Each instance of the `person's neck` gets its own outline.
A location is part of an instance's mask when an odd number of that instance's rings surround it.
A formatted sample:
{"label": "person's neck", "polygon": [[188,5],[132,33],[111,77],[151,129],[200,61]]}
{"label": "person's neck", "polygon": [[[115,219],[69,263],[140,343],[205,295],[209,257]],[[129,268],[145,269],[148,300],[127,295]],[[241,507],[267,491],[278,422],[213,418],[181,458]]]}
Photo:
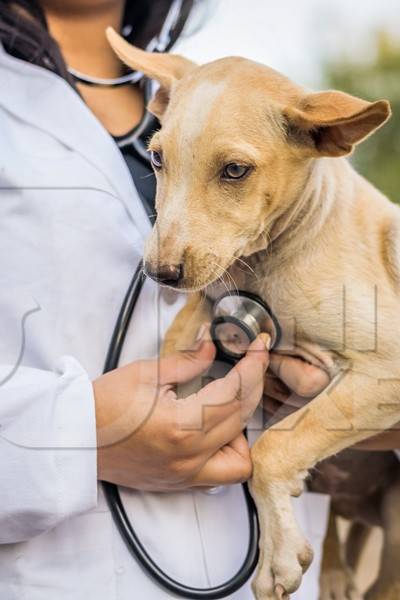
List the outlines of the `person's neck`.
{"label": "person's neck", "polygon": [[102,5],[90,7],[78,7],[74,10],[50,6],[51,3],[44,2],[44,8],[50,31],[60,47],[67,65],[83,73],[98,77],[109,78],[120,76],[124,68],[105,38],[105,30],[109,25],[119,31],[122,23],[125,0],[113,0]]}

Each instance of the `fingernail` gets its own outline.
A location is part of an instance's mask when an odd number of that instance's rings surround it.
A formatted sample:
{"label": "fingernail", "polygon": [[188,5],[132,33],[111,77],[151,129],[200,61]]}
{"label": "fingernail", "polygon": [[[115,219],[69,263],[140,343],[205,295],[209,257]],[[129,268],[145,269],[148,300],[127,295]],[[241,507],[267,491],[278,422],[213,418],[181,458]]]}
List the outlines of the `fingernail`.
{"label": "fingernail", "polygon": [[272,341],[271,336],[267,333],[262,333],[257,336],[261,339],[267,350],[270,350]]}
{"label": "fingernail", "polygon": [[190,350],[195,351],[199,350],[202,346],[204,341],[209,337],[209,325],[208,323],[204,323],[198,330],[196,338],[190,348]]}
{"label": "fingernail", "polygon": [[202,340],[207,329],[207,324],[202,324],[197,333],[196,340],[195,338],[195,343],[196,343]]}

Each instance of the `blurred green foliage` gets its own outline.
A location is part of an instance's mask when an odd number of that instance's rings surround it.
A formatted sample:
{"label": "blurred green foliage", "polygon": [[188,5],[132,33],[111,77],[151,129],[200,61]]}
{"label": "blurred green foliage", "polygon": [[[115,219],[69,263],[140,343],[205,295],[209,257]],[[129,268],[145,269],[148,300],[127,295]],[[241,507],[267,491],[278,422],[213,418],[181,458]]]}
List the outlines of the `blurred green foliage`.
{"label": "blurred green foliage", "polygon": [[372,57],[364,62],[354,61],[347,57],[343,57],[325,65],[324,74],[327,87],[344,91],[368,100],[375,100],[383,98],[390,100],[393,113],[392,118],[376,133],[364,142],[357,148],[352,160],[356,168],[360,172],[393,201],[400,203],[400,44],[395,43],[386,32],[379,32],[376,37],[376,51]]}

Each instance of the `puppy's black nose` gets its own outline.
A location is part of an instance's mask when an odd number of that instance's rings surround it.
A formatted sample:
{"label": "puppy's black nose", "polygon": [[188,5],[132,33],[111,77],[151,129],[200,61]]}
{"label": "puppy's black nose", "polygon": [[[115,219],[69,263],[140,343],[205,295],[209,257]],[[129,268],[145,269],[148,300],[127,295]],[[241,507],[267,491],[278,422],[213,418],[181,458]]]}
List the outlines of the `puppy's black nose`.
{"label": "puppy's black nose", "polygon": [[177,286],[183,277],[183,264],[175,265],[162,265],[156,268],[146,262],[145,267],[145,274],[155,281],[163,285],[167,285],[172,287]]}

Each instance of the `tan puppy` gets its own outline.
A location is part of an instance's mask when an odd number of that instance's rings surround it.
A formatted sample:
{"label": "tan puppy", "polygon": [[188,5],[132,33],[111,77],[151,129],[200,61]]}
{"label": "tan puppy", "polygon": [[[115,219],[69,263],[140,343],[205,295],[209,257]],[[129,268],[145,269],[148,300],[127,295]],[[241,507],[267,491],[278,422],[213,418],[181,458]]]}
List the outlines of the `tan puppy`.
{"label": "tan puppy", "polygon": [[[146,246],[145,261],[148,273],[162,283],[187,291],[205,290],[210,295],[215,294],[212,287],[227,270],[241,275],[237,286],[256,293],[269,303],[284,329],[282,348],[325,368],[333,379],[331,385],[308,405],[263,434],[252,449],[254,472],[251,485],[261,523],[261,558],[253,589],[259,600],[281,598],[297,589],[313,554],[298,527],[292,510],[291,497],[302,493],[304,477],[317,462],[400,421],[400,353],[397,330],[400,283],[399,241],[400,211],[354,171],[345,158],[357,144],[383,124],[391,115],[388,101],[370,103],[337,91],[310,93],[269,68],[241,58],[227,58],[199,67],[180,57],[145,53],[127,44],[114,32],[108,31],[109,41],[124,62],[159,82],[161,86],[149,108],[161,119],[162,128],[149,143],[157,176],[157,224]],[[195,295],[173,328],[170,339],[177,346],[183,322],[199,306],[193,329],[205,318],[204,306]],[[244,260],[250,271],[242,271]]]}

